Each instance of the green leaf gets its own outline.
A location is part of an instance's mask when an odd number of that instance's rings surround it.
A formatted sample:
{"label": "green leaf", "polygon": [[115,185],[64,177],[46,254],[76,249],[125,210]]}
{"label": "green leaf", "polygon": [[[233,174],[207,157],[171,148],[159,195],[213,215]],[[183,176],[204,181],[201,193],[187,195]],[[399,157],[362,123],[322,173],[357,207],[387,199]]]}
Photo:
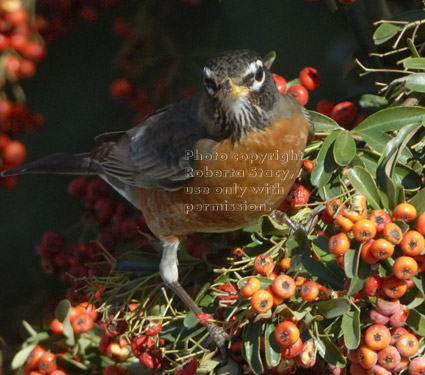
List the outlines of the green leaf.
{"label": "green leaf", "polygon": [[335,131],[326,137],[318,154],[316,164],[310,176],[311,183],[318,188],[323,187],[331,178],[334,171],[337,166],[333,154],[333,148],[335,140],[339,134],[339,132]]}
{"label": "green leaf", "polygon": [[360,259],[360,250],[349,249],[344,255],[344,270],[347,277],[351,279],[352,278],[356,275],[357,275]]}
{"label": "green leaf", "polygon": [[386,209],[391,210],[404,199],[402,188],[395,184],[392,179],[393,172],[398,159],[405,148],[407,144],[417,131],[422,127],[422,123],[419,124],[415,123],[411,123],[402,128],[398,133],[387,145],[384,150],[378,163],[377,172],[377,185],[381,193],[381,199]]}
{"label": "green leaf", "polygon": [[[404,164],[397,162],[393,171],[392,177],[395,184],[403,185],[404,189],[415,190],[420,189],[421,183],[421,178],[419,174],[412,168]],[[376,178],[376,172],[378,164],[380,157],[380,155],[369,150],[363,149],[360,151],[358,150],[361,159],[363,163],[365,168],[370,172],[372,176]]]}
{"label": "green leaf", "polygon": [[317,349],[319,354],[326,362],[342,368],[346,366],[346,360],[344,356],[340,352],[337,346],[331,341],[329,337],[325,335],[319,334],[316,339]]}
{"label": "green leaf", "polygon": [[371,271],[370,265],[364,262],[359,262],[358,270],[357,273],[351,280],[349,289],[346,296],[350,296],[358,292],[364,287],[368,280],[370,275],[370,269]]}
{"label": "green leaf", "polygon": [[346,348],[354,350],[359,346],[361,333],[360,332],[360,310],[355,309],[346,313],[342,318],[342,325],[344,333],[344,341]]}
{"label": "green leaf", "polygon": [[26,343],[33,344],[33,343],[37,344],[42,341],[46,340],[49,338],[49,334],[46,332],[40,332],[33,336],[30,336],[26,341]]}
{"label": "green leaf", "polygon": [[[392,137],[385,132],[389,132],[399,130],[410,124],[419,124],[423,123],[425,116],[425,108],[421,107],[391,107],[377,112],[368,117],[360,124],[352,130],[350,134],[362,137],[375,151],[382,153],[387,145],[388,142],[392,140]],[[405,163],[412,155],[410,151],[407,148],[402,151],[400,162]]]}
{"label": "green leaf", "polygon": [[55,312],[55,316],[59,321],[63,323],[68,315],[70,310],[72,306],[69,300],[65,299],[63,300],[61,300],[56,307]]}
{"label": "green leaf", "polygon": [[421,336],[425,336],[425,318],[414,309],[413,308],[410,312],[406,321],[407,326],[410,328],[415,332]]}
{"label": "green leaf", "polygon": [[348,299],[344,297],[333,299],[324,301],[320,301],[316,304],[319,312],[323,314],[326,319],[332,319],[339,316],[346,314],[350,309],[350,303]]}
{"label": "green leaf", "polygon": [[380,195],[378,189],[374,180],[372,176],[364,167],[354,166],[348,173],[348,178],[355,189],[360,193],[365,196],[370,206],[375,209],[379,209],[381,207],[380,200]]}
{"label": "green leaf", "polygon": [[425,93],[425,73],[415,73],[407,76],[405,82],[405,86],[410,90],[420,93]]}
{"label": "green leaf", "polygon": [[262,215],[259,220],[260,232],[265,236],[271,236],[275,235],[277,236],[281,236],[286,233],[288,233],[288,231],[287,227],[281,225],[275,221],[268,215]]}
{"label": "green leaf", "polygon": [[[216,373],[214,374],[219,375],[227,375],[236,374],[238,373],[240,368],[239,364],[230,358],[229,359],[227,363],[223,366],[216,367],[220,364],[221,358],[216,358],[218,359],[213,362],[214,367],[210,366],[209,367],[205,369],[210,371],[204,371],[208,374]],[[208,360],[205,365],[208,365],[211,360]],[[215,368],[215,372],[211,371],[214,370]],[[198,371],[195,373],[198,374]],[[199,369],[202,370],[202,368]]]}
{"label": "green leaf", "polygon": [[276,58],[276,56],[277,56],[275,51],[271,51],[263,58],[263,63],[269,71]]}
{"label": "green leaf", "polygon": [[186,316],[183,321],[183,323],[184,327],[190,329],[195,327],[196,325],[200,324],[199,320],[195,313],[192,311],[190,311]]}
{"label": "green leaf", "polygon": [[263,366],[260,353],[261,322],[259,321],[256,322],[250,321],[246,330],[243,341],[244,341],[243,348],[244,357],[247,362],[253,373],[259,375],[263,373]]}
{"label": "green leaf", "polygon": [[410,58],[404,61],[403,64],[404,68],[409,69],[416,69],[420,70],[421,69],[425,69],[425,58],[419,57],[413,57],[415,58]]}
{"label": "green leaf", "polygon": [[35,348],[36,344],[32,344],[32,345],[27,346],[16,353],[11,363],[11,368],[15,370],[24,365],[28,357],[31,353],[34,348]]}
{"label": "green leaf", "polygon": [[309,111],[311,117],[314,124],[314,128],[316,133],[330,133],[336,130],[341,130],[343,129],[337,122],[330,118],[318,112],[313,111]]}
{"label": "green leaf", "polygon": [[425,188],[424,188],[419,191],[419,192],[415,194],[415,196],[410,199],[409,202],[410,203],[416,207],[418,215],[419,215],[425,212]]}
{"label": "green leaf", "polygon": [[376,45],[379,45],[384,43],[392,38],[399,32],[403,29],[399,26],[394,24],[388,23],[383,23],[379,25],[379,26],[375,31],[373,35],[373,39]]}
{"label": "green leaf", "polygon": [[378,95],[368,94],[363,94],[360,99],[359,101],[359,105],[363,108],[373,108],[380,107],[388,105],[388,100],[384,97]]}
{"label": "green leaf", "polygon": [[309,257],[302,258],[302,265],[308,272],[317,277],[320,283],[327,284],[333,288],[339,290],[343,289],[343,284],[341,278],[327,267],[320,262],[313,258]]}
{"label": "green leaf", "polygon": [[344,131],[340,131],[336,138],[335,143],[333,149],[334,158],[336,163],[341,166],[347,166],[352,160],[356,154],[356,144],[352,136],[348,132]]}
{"label": "green leaf", "polygon": [[74,333],[73,329],[70,322],[69,316],[71,309],[71,304],[67,299],[60,301],[55,310],[55,315],[59,321],[63,322],[63,334],[66,339],[66,343],[71,346],[73,346],[75,342]]}
{"label": "green leaf", "polygon": [[274,331],[276,330],[276,326],[272,323],[269,323],[265,331],[265,352],[266,362],[269,367],[273,367],[278,365],[281,359],[281,349],[279,345],[276,341],[274,337]]}

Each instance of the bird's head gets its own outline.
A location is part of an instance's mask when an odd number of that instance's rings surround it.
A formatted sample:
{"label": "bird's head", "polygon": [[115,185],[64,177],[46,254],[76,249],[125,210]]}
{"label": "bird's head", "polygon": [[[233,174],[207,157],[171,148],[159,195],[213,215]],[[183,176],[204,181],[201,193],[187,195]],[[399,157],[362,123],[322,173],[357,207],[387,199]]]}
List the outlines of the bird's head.
{"label": "bird's head", "polygon": [[203,108],[210,120],[208,125],[213,134],[225,137],[230,137],[236,141],[252,130],[261,129],[270,124],[270,112],[277,100],[279,94],[271,74],[264,65],[259,55],[251,50],[234,50],[224,52],[208,61],[203,70],[204,87]]}

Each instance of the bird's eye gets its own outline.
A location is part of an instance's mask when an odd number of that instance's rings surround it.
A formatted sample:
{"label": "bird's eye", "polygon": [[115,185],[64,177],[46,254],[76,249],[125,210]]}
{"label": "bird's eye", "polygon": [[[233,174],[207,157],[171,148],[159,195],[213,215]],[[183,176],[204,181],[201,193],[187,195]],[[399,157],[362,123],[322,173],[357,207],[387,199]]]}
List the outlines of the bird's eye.
{"label": "bird's eye", "polygon": [[209,93],[212,93],[217,91],[217,86],[214,80],[210,78],[204,78],[204,84],[206,88]]}
{"label": "bird's eye", "polygon": [[258,69],[255,74],[255,77],[254,77],[256,81],[261,82],[263,79],[264,75],[264,71],[261,67],[259,68]]}

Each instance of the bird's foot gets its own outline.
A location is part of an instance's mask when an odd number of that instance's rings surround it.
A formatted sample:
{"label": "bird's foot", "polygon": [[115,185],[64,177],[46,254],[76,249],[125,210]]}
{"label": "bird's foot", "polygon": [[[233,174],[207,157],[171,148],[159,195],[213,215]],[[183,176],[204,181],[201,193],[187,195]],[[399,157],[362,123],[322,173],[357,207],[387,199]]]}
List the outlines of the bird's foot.
{"label": "bird's foot", "polygon": [[225,366],[228,362],[228,351],[226,343],[229,339],[228,335],[223,328],[216,325],[212,323],[208,323],[206,327],[211,337],[211,338],[215,343],[220,351],[221,355],[221,361],[218,367],[220,367]]}
{"label": "bird's foot", "polygon": [[[227,364],[228,360],[228,352],[227,348],[226,343],[229,339],[228,335],[223,328],[213,323],[208,323],[207,321],[206,326],[211,338],[217,346],[221,353],[222,359],[219,366],[223,366]],[[197,316],[204,314],[199,307],[187,293],[178,281],[172,282],[167,284],[181,299]]]}
{"label": "bird's foot", "polygon": [[288,215],[284,212],[278,210],[274,210],[270,215],[276,221],[281,223],[285,223],[289,229],[291,234],[294,234],[297,230],[301,230],[307,233],[307,234],[311,232],[317,223],[319,218],[320,213],[322,212],[326,205],[319,205],[312,209],[310,213],[306,224],[303,225],[290,219]]}

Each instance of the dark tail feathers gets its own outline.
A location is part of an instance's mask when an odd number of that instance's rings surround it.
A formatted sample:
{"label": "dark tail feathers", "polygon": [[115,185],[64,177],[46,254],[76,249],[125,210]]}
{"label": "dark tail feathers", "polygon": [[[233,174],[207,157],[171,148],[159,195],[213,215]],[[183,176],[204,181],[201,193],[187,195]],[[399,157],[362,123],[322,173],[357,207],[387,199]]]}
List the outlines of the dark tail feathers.
{"label": "dark tail feathers", "polygon": [[98,174],[100,171],[92,161],[87,154],[81,154],[77,155],[69,153],[58,153],[47,156],[36,161],[24,164],[16,168],[10,169],[2,172],[0,176],[4,177],[13,175],[30,174],[73,174],[77,175]]}

